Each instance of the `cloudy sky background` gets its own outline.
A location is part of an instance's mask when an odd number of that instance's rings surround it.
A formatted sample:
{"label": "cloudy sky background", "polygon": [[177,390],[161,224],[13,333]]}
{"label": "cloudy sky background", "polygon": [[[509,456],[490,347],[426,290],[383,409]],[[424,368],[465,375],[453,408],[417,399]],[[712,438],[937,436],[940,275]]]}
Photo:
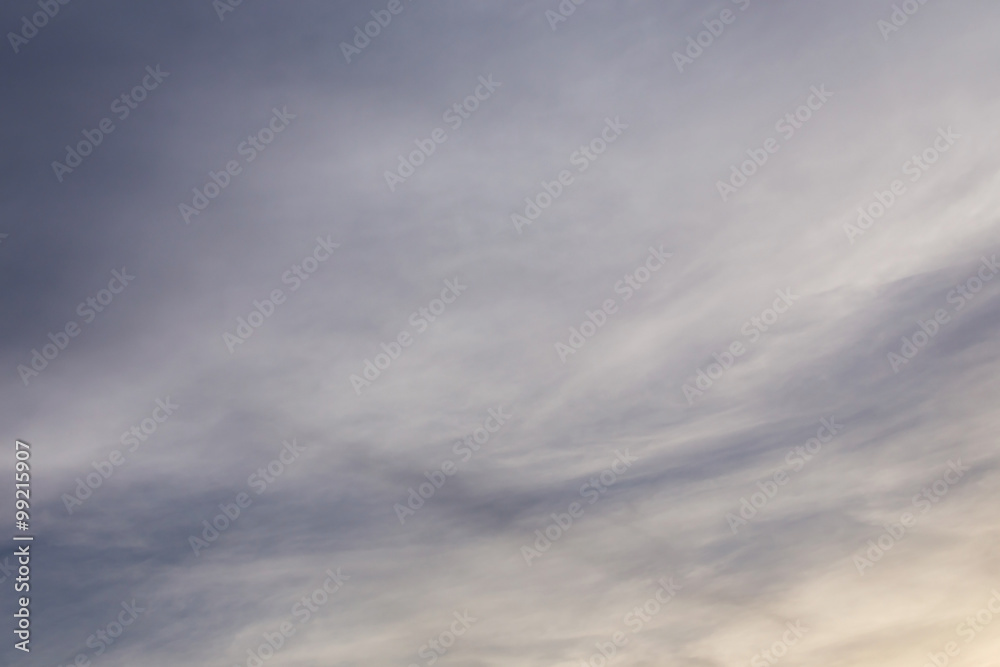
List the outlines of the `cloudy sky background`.
{"label": "cloudy sky background", "polygon": [[[956,665],[992,665],[1000,645],[1000,620],[966,644],[955,628],[1000,590],[997,457],[1000,279],[989,283],[958,312],[947,296],[998,252],[1000,79],[996,77],[1000,7],[989,1],[929,2],[886,40],[876,24],[893,14],[891,2],[709,2],[587,1],[553,31],[545,14],[558,2],[412,2],[349,64],[339,46],[386,3],[245,2],[221,20],[208,0],[151,5],[106,1],[68,4],[25,45],[3,54],[1,328],[3,437],[33,444],[32,654],[0,646],[3,665],[65,665],[83,652],[99,666],[235,666],[337,567],[351,579],[268,663],[296,667],[429,664],[417,651],[466,609],[478,620],[437,663],[467,667],[579,665],[620,630],[630,638],[613,663],[640,667],[748,665],[797,619],[810,631],[780,661],[788,665],[920,665],[952,640],[962,647]],[[189,226],[177,211],[278,107],[297,117]],[[293,438],[306,449],[211,547],[196,556],[187,541]],[[156,64],[170,75],[62,183],[50,166]],[[845,428],[735,535],[725,518],[831,416]],[[70,516],[62,498],[167,396],[182,407]],[[359,397],[349,380],[456,276],[468,289]],[[834,96],[725,203],[715,186],[821,84]],[[26,387],[17,371],[98,292],[122,266],[136,279]],[[639,459],[546,553],[527,565],[520,552],[614,460],[618,449]],[[289,299],[231,355],[222,336],[276,287]],[[843,227],[897,177],[908,187],[885,216],[851,244]],[[402,526],[392,507],[450,458],[460,470]],[[449,139],[393,193],[382,175],[439,126]],[[862,576],[853,559],[906,511],[919,514],[916,526]],[[559,199],[519,235],[510,218],[565,168],[576,176]],[[735,340],[749,351],[691,405],[681,389]],[[565,364],[553,348],[608,298],[620,308]],[[940,308],[952,319],[896,374],[886,357]],[[147,611],[99,658],[85,642],[134,598]],[[726,8],[737,20],[681,73],[672,56]],[[467,463],[451,449],[500,405],[514,417]],[[622,619],[670,576],[684,588],[635,635]],[[459,129],[448,129],[441,114],[490,75],[502,85]],[[311,253],[319,235],[341,245],[300,289],[290,293],[280,276]],[[599,135],[609,116],[629,127],[583,174],[569,163],[572,152]],[[949,126],[961,138],[914,184],[900,170]],[[971,470],[925,515],[910,500],[959,459]],[[788,288],[800,299],[753,344],[740,328]],[[614,284],[645,262],[651,245],[673,256],[626,302]],[[38,6],[21,0],[0,11],[5,34]],[[5,581],[2,613],[13,613],[11,579]]]}

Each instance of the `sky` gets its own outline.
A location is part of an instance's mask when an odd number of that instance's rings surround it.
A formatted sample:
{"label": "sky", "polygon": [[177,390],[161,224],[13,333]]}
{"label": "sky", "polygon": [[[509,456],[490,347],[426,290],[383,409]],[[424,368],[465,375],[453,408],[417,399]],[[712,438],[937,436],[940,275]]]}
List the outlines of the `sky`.
{"label": "sky", "polygon": [[[993,666],[1000,644],[1000,473],[998,455],[1000,128],[996,2],[595,0],[300,2],[18,0],[3,6],[0,258],[0,414],[6,477],[22,440],[30,452],[30,529],[16,529],[10,476],[0,501],[11,535],[30,534],[30,590],[15,592],[19,541],[0,541],[4,665],[104,667],[624,666]],[[31,641],[11,633],[27,595]]]}

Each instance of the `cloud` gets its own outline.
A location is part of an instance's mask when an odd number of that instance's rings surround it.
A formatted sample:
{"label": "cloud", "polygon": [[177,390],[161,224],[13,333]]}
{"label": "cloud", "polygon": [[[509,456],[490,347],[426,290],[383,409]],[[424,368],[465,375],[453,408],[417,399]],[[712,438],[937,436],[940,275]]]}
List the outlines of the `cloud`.
{"label": "cloud", "polygon": [[[401,0],[401,10],[347,63],[340,45],[392,3],[348,7],[244,3],[220,19],[212,3],[67,5],[7,60],[2,275],[3,418],[8,434],[32,444],[32,655],[3,646],[4,664],[70,664],[80,653],[99,665],[241,665],[286,622],[296,629],[267,662],[293,665],[452,664],[580,665],[623,632],[615,661],[637,665],[759,663],[796,621],[809,629],[779,661],[826,664],[916,664],[954,640],[967,660],[996,654],[988,630],[966,643],[956,627],[986,605],[999,581],[1000,536],[989,512],[997,496],[995,339],[1000,281],[970,282],[997,252],[993,4],[924,5],[885,40],[877,21],[892,20],[893,4],[698,3],[581,3],[552,31],[546,11],[560,11],[560,2],[422,4]],[[51,167],[157,64],[171,74],[60,182]],[[734,534],[727,521],[831,416],[845,426]],[[861,575],[853,559],[906,511],[917,523]],[[726,8],[737,17],[680,73],[673,59]],[[81,506],[68,513],[64,498],[117,449],[126,455]],[[898,178],[906,189],[854,242],[844,230]],[[584,510],[529,567],[521,552],[575,502]],[[440,127],[447,137],[391,192],[384,177]],[[179,211],[231,160],[240,170],[189,223]],[[181,406],[131,452],[122,438],[168,396]],[[457,447],[500,405],[514,416],[467,460]],[[447,460],[455,470],[401,526],[396,509]],[[90,321],[78,309],[124,267],[137,277]],[[197,555],[190,543],[243,492],[252,501]],[[556,348],[610,299],[616,308],[564,362]],[[779,145],[725,201],[718,188],[771,138]],[[970,471],[927,509],[916,499],[959,458]],[[890,359],[940,309],[949,317],[900,367]],[[446,118],[488,78],[501,84],[455,128]],[[97,638],[131,601],[144,609],[111,644]],[[917,174],[910,168],[948,127],[960,137]],[[821,85],[833,93],[807,120],[788,121]],[[292,438],[306,449],[276,475],[267,468]],[[682,586],[667,606],[643,608],[670,576]],[[600,476],[624,450],[638,460],[609,485]],[[296,118],[258,150],[271,117],[285,108]],[[72,321],[81,329],[52,359],[41,352]],[[337,567],[350,577],[320,605],[318,591]],[[548,206],[537,199],[565,170],[573,179]],[[525,214],[527,197],[543,210],[519,234],[510,216]],[[351,382],[370,361],[381,368],[359,396]],[[434,302],[455,279],[468,287],[442,310]],[[267,318],[249,317],[277,289],[284,299]],[[642,281],[651,246],[671,256]],[[339,246],[310,271],[318,237]],[[17,368],[31,366],[34,349],[47,364],[25,383]],[[36,9],[3,10],[9,31]],[[226,347],[242,317],[254,333]],[[628,127],[595,144],[610,119]],[[413,342],[377,360],[405,332]],[[455,614],[477,618],[459,634]]]}

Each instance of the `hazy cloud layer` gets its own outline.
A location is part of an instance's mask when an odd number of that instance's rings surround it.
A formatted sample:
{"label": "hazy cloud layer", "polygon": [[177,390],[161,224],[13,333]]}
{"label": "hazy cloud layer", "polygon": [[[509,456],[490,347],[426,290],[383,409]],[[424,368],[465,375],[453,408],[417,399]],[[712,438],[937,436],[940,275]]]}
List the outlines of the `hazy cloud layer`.
{"label": "hazy cloud layer", "polygon": [[[296,630],[264,664],[293,666],[422,665],[601,666],[603,649],[619,665],[923,665],[954,641],[955,664],[988,665],[1000,646],[989,602],[1000,613],[997,424],[1000,304],[997,32],[1000,10],[993,2],[596,2],[278,3],[187,0],[155,7],[118,2],[67,3],[33,32],[24,26],[40,5],[21,1],[0,11],[8,49],[3,58],[2,382],[4,438],[32,443],[32,653],[0,647],[3,665],[68,665],[81,653],[96,666],[239,666],[285,623]],[[126,604],[143,609],[112,643],[98,638]],[[87,134],[101,139],[77,164],[66,156]],[[204,524],[245,504],[216,538]],[[3,611],[10,620],[15,596],[8,576]],[[366,22],[385,22],[361,49]]]}

